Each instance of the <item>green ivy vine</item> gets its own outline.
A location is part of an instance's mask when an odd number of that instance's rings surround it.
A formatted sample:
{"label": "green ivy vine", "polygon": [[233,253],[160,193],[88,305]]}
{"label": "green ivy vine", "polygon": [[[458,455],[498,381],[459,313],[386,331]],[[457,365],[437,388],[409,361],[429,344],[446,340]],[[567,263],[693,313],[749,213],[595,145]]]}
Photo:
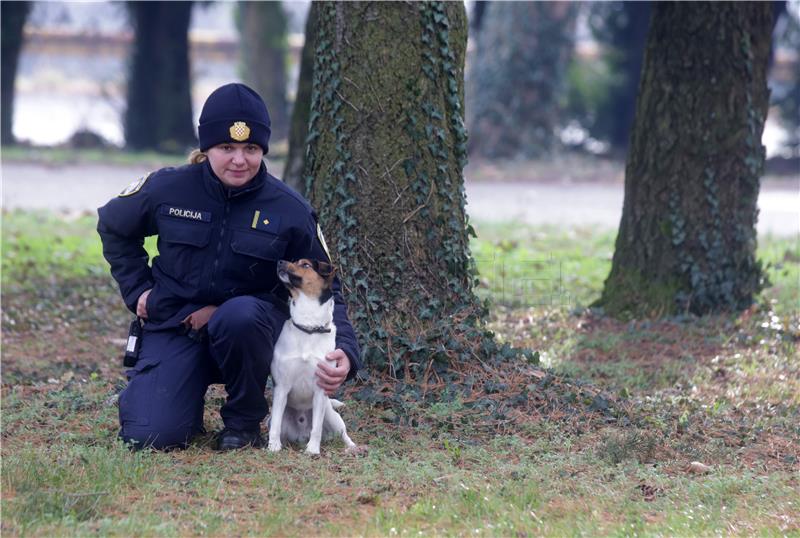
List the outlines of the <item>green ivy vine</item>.
{"label": "green ivy vine", "polygon": [[[401,276],[411,269],[403,252],[390,253],[390,258],[382,263],[384,290],[372,290],[369,273],[359,260],[369,259],[369,247],[359,233],[359,223],[352,209],[358,194],[358,182],[343,111],[348,104],[340,93],[342,61],[338,56],[331,29],[336,26],[337,4],[325,3],[320,6],[306,156],[306,192],[312,192],[318,137],[334,137],[334,162],[326,171],[331,188],[321,189],[321,219],[329,225],[343,285],[348,294],[351,320],[359,337],[364,361],[372,372],[384,372],[408,382],[421,379],[432,370],[445,377],[455,362],[504,360],[524,355],[534,361],[535,353],[498,344],[483,322],[488,310],[473,293],[477,272],[469,250],[468,239],[475,234],[465,214],[465,195],[461,178],[467,159],[467,133],[464,125],[461,76],[450,38],[451,25],[444,2],[421,2],[414,5],[420,14],[421,71],[430,81],[420,96],[420,106],[407,108],[402,129],[414,142],[415,152],[402,162],[402,169],[409,180],[409,195],[419,210],[408,217],[408,227],[418,226],[417,218],[431,224],[425,227],[426,240],[439,248],[434,254],[450,298],[445,301],[421,288],[401,289]],[[395,303],[401,295],[414,309],[405,313],[406,327],[387,327],[384,313],[395,311]],[[415,81],[409,81],[408,89],[419,91]],[[330,132],[320,133],[322,124],[330,126]],[[437,163],[434,171],[425,165],[432,161]],[[424,331],[408,330],[412,327],[424,326]]]}

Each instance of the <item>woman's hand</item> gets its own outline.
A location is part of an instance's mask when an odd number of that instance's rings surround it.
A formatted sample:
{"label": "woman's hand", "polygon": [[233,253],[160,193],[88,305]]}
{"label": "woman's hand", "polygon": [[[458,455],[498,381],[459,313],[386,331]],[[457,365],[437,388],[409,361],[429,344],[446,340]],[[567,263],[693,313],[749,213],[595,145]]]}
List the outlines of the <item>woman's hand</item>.
{"label": "woman's hand", "polygon": [[211,317],[217,309],[217,307],[213,305],[208,305],[188,315],[182,322],[185,325],[196,331],[200,330],[207,325]]}
{"label": "woman's hand", "polygon": [[152,289],[148,289],[142,293],[139,297],[137,302],[136,313],[137,316],[143,319],[147,319],[148,316],[146,306],[147,299]]}
{"label": "woman's hand", "polygon": [[350,362],[348,357],[342,350],[338,348],[326,355],[326,361],[320,362],[316,373],[318,379],[317,383],[325,392],[328,396],[332,396],[339,387],[345,380],[350,370]]}

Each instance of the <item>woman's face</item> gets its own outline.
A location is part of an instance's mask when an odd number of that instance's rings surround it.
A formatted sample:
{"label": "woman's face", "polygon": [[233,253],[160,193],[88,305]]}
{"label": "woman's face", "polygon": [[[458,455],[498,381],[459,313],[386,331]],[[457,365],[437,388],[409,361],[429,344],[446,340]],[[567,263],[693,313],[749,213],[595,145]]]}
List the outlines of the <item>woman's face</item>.
{"label": "woman's face", "polygon": [[258,172],[262,161],[263,151],[260,146],[249,143],[222,143],[208,149],[206,153],[211,167],[213,171],[223,184],[229,187],[240,187],[252,180]]}

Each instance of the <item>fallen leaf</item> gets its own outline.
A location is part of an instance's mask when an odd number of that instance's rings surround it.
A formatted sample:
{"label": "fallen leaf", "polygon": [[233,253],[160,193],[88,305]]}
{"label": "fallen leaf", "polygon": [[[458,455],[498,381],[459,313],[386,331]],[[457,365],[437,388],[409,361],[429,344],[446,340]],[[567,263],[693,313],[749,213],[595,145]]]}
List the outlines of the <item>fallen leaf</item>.
{"label": "fallen leaf", "polygon": [[707,474],[711,472],[712,468],[698,461],[694,461],[689,464],[687,471],[691,473],[696,474]]}

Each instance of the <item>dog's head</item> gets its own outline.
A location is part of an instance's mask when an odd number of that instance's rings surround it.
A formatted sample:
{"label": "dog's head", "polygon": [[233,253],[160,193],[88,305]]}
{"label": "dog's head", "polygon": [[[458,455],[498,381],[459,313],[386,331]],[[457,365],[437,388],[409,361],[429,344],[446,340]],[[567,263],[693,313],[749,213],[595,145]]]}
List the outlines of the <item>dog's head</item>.
{"label": "dog's head", "polygon": [[332,286],[335,273],[335,267],[327,262],[305,259],[301,259],[295,262],[280,260],[277,265],[277,271],[278,277],[287,288],[293,299],[297,299],[301,293],[310,298],[318,300],[321,305],[327,302],[332,296]]}

